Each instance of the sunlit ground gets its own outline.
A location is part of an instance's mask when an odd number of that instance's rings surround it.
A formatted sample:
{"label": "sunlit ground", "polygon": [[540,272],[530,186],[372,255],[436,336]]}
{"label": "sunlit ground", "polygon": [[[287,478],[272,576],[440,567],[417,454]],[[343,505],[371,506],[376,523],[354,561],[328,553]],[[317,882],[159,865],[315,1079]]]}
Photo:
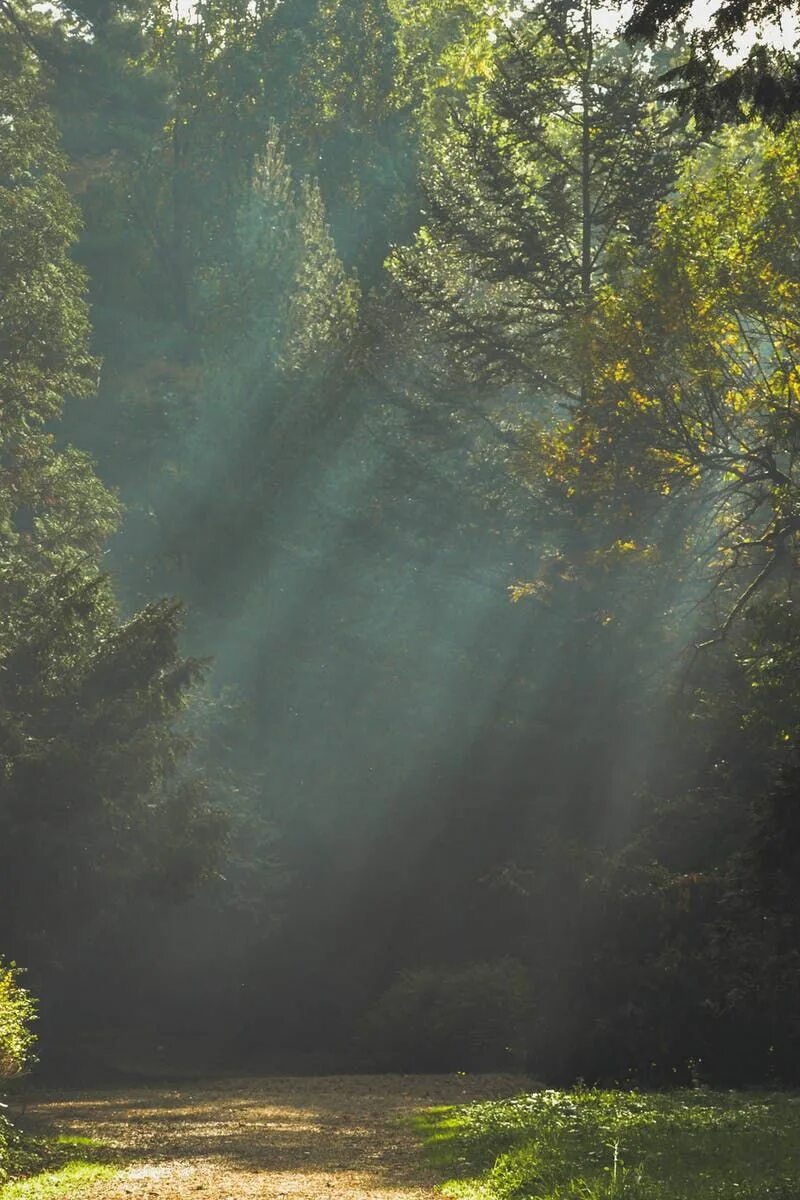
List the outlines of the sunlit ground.
{"label": "sunlit ground", "polygon": [[[68,1195],[71,1200],[116,1200],[123,1197],[174,1200],[201,1193],[213,1200],[246,1200],[296,1196],[309,1200],[421,1200],[431,1196],[438,1174],[420,1155],[418,1139],[407,1118],[427,1106],[468,1102],[480,1096],[509,1096],[525,1084],[521,1076],[354,1076],[195,1081],[183,1087],[118,1089],[44,1098],[29,1106],[27,1117],[42,1134],[57,1129],[90,1134],[108,1148],[117,1167],[112,1177],[44,1195]],[[5,1193],[0,1189],[1,1200],[28,1200],[37,1193]]]}
{"label": "sunlit ground", "polygon": [[800,1096],[787,1094],[724,1093],[701,1090],[658,1093],[603,1091],[539,1092],[508,1101],[481,1103],[458,1109],[439,1109],[420,1118],[419,1127],[426,1138],[429,1158],[450,1181],[443,1186],[444,1194],[463,1200],[683,1200],[792,1200],[800,1194]]}

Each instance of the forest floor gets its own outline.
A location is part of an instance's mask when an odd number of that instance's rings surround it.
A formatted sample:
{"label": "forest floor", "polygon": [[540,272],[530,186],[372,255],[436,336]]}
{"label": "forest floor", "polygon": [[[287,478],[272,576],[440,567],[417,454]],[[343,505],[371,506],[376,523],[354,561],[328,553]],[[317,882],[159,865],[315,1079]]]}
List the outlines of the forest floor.
{"label": "forest floor", "polygon": [[114,1173],[59,1193],[73,1200],[183,1200],[204,1196],[214,1200],[429,1200],[441,1175],[423,1158],[418,1134],[408,1118],[426,1108],[515,1095],[526,1087],[522,1076],[343,1076],[194,1081],[184,1086],[147,1086],[40,1097],[28,1108],[27,1120],[38,1132],[91,1137],[110,1149],[115,1165]]}

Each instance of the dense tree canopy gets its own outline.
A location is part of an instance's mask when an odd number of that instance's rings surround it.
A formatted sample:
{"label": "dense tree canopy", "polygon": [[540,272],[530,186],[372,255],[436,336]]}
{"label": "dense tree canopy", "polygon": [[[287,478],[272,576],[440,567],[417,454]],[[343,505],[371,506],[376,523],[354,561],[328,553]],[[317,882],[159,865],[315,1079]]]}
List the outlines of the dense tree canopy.
{"label": "dense tree canopy", "polygon": [[211,803],[206,782],[178,769],[188,743],[174,723],[202,665],[179,654],[180,605],[158,600],[123,620],[99,558],[117,520],[118,503],[99,481],[85,453],[59,444],[51,428],[66,396],[92,393],[98,365],[88,351],[89,324],[82,272],[69,258],[79,219],[62,179],[65,168],[43,98],[36,62],[23,44],[13,40],[3,49],[2,266],[4,284],[0,318],[2,357],[2,473],[0,477],[3,553],[0,575],[1,734],[0,875],[3,939],[11,951],[41,969],[65,932],[96,923],[98,911],[126,905],[140,888],[182,893],[214,868],[225,822]]}
{"label": "dense tree canopy", "polygon": [[529,5],[488,33],[494,48],[492,69],[435,133],[423,176],[425,221],[412,250],[396,250],[392,271],[453,349],[490,379],[523,381],[523,387],[561,398],[576,397],[583,384],[582,317],[590,310],[598,284],[608,276],[621,241],[645,238],[656,206],[672,185],[681,150],[689,144],[673,113],[657,104],[657,74],[652,64],[612,36],[595,28],[592,5],[566,4]]}
{"label": "dense tree canopy", "polygon": [[[0,0],[0,953],[28,965],[50,1041],[100,1052],[108,1031],[165,1045],[189,1037],[229,1062],[464,1070],[524,1063],[549,1077],[687,1079],[702,1068],[715,1079],[796,1079],[799,1068],[797,937],[798,629],[798,191],[800,145],[790,92],[756,95],[757,52],[734,84],[702,76],[721,37],[751,17],[751,5],[726,6],[686,67],[683,34],[653,50],[615,30],[618,13],[592,1],[485,5],[472,0],[299,0],[37,6]],[[653,37],[680,9],[644,4],[627,33]],[[664,86],[665,72],[692,85],[694,109]],[[730,99],[738,128],[711,132]]]}

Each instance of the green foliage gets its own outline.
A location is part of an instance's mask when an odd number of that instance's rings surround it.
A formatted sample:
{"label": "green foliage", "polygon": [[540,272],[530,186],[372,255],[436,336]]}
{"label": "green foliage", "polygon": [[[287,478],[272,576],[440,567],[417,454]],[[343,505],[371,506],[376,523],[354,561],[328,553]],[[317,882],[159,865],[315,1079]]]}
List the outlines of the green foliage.
{"label": "green foliage", "polygon": [[796,169],[797,133],[793,128],[777,139],[740,135],[688,164],[675,197],[661,208],[649,247],[616,288],[608,287],[600,298],[593,337],[594,385],[592,396],[554,426],[536,431],[541,454],[533,453],[534,472],[551,480],[566,504],[583,511],[587,540],[610,538],[604,553],[637,566],[657,571],[664,528],[672,529],[670,573],[683,579],[686,604],[695,604],[705,589],[704,617],[717,622],[719,637],[761,589],[776,588],[791,573],[797,525],[795,383],[798,350],[794,313],[798,283],[795,257],[788,244],[798,201]]}
{"label": "green foliage", "polygon": [[800,1122],[797,1096],[678,1091],[664,1094],[575,1090],[568,1092],[542,1091],[507,1101],[476,1104],[463,1109],[440,1110],[420,1119],[432,1158],[442,1170],[456,1175],[444,1186],[448,1194],[468,1200],[523,1200],[613,1200],[719,1200],[736,1195],[752,1200],[789,1200],[800,1183],[797,1161]]}
{"label": "green foliage", "polygon": [[21,1074],[29,1063],[35,1039],[31,1026],[36,1017],[36,1006],[32,997],[19,983],[20,972],[13,964],[9,965],[0,961],[0,1080],[9,1079]]}
{"label": "green foliage", "polygon": [[525,1025],[530,1003],[527,977],[518,963],[503,961],[494,963],[478,963],[459,968],[422,968],[403,972],[365,1016],[363,1039],[375,1062],[399,1070],[484,1070],[518,1066],[524,1053]]}
{"label": "green foliage", "polygon": [[211,806],[203,781],[178,770],[190,743],[173,725],[185,702],[186,692],[201,671],[200,663],[182,660],[176,651],[181,609],[173,603],[155,604],[120,623],[107,579],[76,571],[41,580],[16,571],[13,586],[7,585],[3,648],[4,680],[0,701],[3,763],[0,853],[5,936],[28,950],[25,930],[48,940],[86,920],[109,888],[104,904],[106,915],[127,904],[136,886],[180,895],[212,869],[225,821]]}
{"label": "green foliage", "polygon": [[[190,11],[159,0],[74,0],[58,9],[0,1],[0,389],[0,942],[30,967],[43,1003],[92,1023],[110,1010],[185,1022],[188,997],[218,1029],[258,1023],[277,1043],[284,1031],[269,1002],[303,1043],[313,1022],[295,1000],[313,994],[343,1044],[397,964],[478,963],[408,971],[379,999],[364,1024],[377,1062],[454,1069],[520,1061],[553,1076],[686,1080],[699,1060],[718,1079],[799,1076],[796,796],[800,660],[793,594],[800,549],[798,131],[746,128],[702,147],[661,86],[673,51],[646,52],[613,35],[604,5],[466,0],[208,0]],[[217,678],[238,692],[226,725],[191,705],[208,665],[181,648],[217,654]],[[274,812],[287,862],[285,928],[276,936]],[[202,893],[167,921],[166,900],[186,899],[199,883]],[[721,14],[732,30],[752,9],[746,2]],[[236,810],[229,824],[216,798],[221,789]]]}
{"label": "green foliage", "polygon": [[517,383],[529,395],[562,401],[580,392],[587,369],[582,320],[597,286],[606,278],[619,242],[645,237],[657,205],[671,187],[687,137],[672,113],[657,104],[657,77],[653,64],[593,25],[591,6],[576,5],[527,5],[497,21],[485,69],[451,104],[447,122],[431,131],[424,168],[426,217],[412,247],[396,249],[388,265],[404,292],[425,315],[429,335],[441,341],[455,360],[477,372],[484,383]]}
{"label": "green foliage", "polygon": [[7,1124],[2,1126],[6,1118],[0,1118],[0,1199],[5,1200],[48,1200],[52,1197],[72,1195],[73,1190],[114,1174],[116,1169],[110,1161],[106,1148],[86,1137],[72,1137],[64,1135],[48,1140],[24,1136]]}
{"label": "green foliage", "polygon": [[41,1161],[38,1145],[22,1135],[3,1113],[0,1113],[0,1195],[4,1195],[6,1182],[12,1178],[36,1170]]}
{"label": "green foliage", "polygon": [[67,254],[78,232],[77,214],[61,178],[66,165],[56,146],[52,119],[44,105],[36,66],[17,38],[4,39],[0,61],[0,110],[3,132],[0,149],[0,276],[4,280],[0,311],[0,351],[3,369],[0,396],[4,414],[4,439],[19,438],[21,429],[35,431],[48,419],[59,414],[66,394],[82,395],[93,388],[97,368],[87,351],[89,313],[83,296],[84,276]]}
{"label": "green foliage", "polygon": [[50,1168],[27,1178],[10,1182],[0,1189],[0,1200],[55,1200],[59,1197],[68,1197],[76,1193],[76,1189],[80,1189],[114,1175],[116,1169],[108,1164],[77,1159],[62,1166]]}
{"label": "green foliage", "polygon": [[58,152],[37,63],[18,37],[4,44],[0,76],[4,129],[0,183],[1,264],[0,351],[3,361],[3,422],[0,444],[0,922],[4,942],[34,970],[63,961],[67,945],[87,944],[115,911],[125,910],[135,891],[184,896],[194,883],[213,872],[226,825],[201,775],[185,768],[191,741],[176,724],[204,664],[182,657],[177,647],[183,608],[175,601],[155,601],[123,620],[109,578],[100,571],[99,558],[117,523],[118,503],[100,482],[87,455],[59,444],[49,424],[59,416],[65,395],[85,396],[93,389],[96,364],[88,351],[89,329],[84,276],[68,256],[78,229],[78,215],[62,180],[65,164]]}

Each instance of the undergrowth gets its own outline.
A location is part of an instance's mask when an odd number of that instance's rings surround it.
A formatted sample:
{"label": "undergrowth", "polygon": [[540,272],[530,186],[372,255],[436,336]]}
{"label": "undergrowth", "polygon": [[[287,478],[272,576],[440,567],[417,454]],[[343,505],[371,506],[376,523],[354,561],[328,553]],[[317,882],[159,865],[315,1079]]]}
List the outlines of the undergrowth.
{"label": "undergrowth", "polygon": [[418,1119],[431,1158],[449,1178],[442,1191],[459,1200],[796,1200],[800,1195],[800,1095],[720,1093],[699,1090],[664,1093],[644,1093],[579,1089],[570,1091],[545,1090],[506,1101],[487,1102],[456,1108],[430,1110]]}
{"label": "undergrowth", "polygon": [[20,1132],[4,1116],[0,1116],[0,1200],[47,1200],[51,1198],[71,1196],[77,1187],[113,1173],[115,1169],[103,1146],[89,1138],[64,1136],[53,1139],[33,1138]]}

